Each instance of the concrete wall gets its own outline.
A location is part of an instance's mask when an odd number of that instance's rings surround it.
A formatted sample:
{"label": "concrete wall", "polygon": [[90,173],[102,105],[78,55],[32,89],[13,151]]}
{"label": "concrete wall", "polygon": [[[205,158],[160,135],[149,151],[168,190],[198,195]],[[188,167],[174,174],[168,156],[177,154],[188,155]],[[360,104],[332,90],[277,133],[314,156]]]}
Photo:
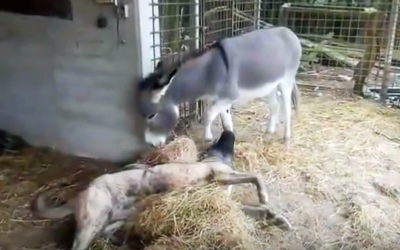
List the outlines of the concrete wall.
{"label": "concrete wall", "polygon": [[[0,12],[0,129],[19,134],[32,145],[53,147],[63,152],[115,161],[123,160],[144,147],[141,130],[141,121],[137,119],[129,108],[133,93],[133,82],[142,70],[140,58],[141,51],[138,35],[138,24],[134,9],[131,7],[131,18],[121,21],[120,28],[121,39],[126,39],[127,44],[120,44],[117,38],[116,19],[113,6],[98,6],[91,0],[72,0],[74,21],[43,17],[20,15]],[[102,13],[109,18],[108,27],[104,29],[98,29],[95,24],[98,13]]]}

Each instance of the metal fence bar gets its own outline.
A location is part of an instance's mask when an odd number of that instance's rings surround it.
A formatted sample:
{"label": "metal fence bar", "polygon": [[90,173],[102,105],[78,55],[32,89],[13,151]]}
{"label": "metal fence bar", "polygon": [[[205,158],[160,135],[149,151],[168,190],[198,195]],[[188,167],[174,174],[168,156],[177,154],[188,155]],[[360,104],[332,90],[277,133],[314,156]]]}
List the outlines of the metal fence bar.
{"label": "metal fence bar", "polygon": [[397,26],[399,7],[398,0],[392,0],[392,6],[390,16],[389,32],[388,36],[389,38],[387,42],[385,57],[385,63],[381,89],[380,94],[380,101],[386,104],[388,86],[389,76],[390,65],[392,64],[393,54],[394,45],[395,41],[396,26]]}
{"label": "metal fence bar", "polygon": [[254,3],[254,28],[253,28],[254,30],[259,28],[261,27],[260,22],[261,6],[261,0],[255,0]]}
{"label": "metal fence bar", "polygon": [[[395,95],[393,87],[400,88],[400,81],[397,77],[400,73],[400,53],[397,46],[399,42],[399,27],[392,29],[390,25],[393,17],[390,10],[393,5],[390,1],[368,2],[355,0],[355,1],[322,0],[294,1],[287,3],[276,0],[263,1],[261,15],[261,20],[276,25],[282,25],[290,28],[301,38],[303,50],[302,62],[298,77],[300,84],[319,86],[331,88],[353,89],[354,92],[363,95],[369,95],[379,99],[379,91],[386,76],[388,80],[389,91],[388,96]],[[394,30],[393,61],[387,63],[389,70],[384,72],[384,66],[389,59],[385,55],[391,50],[387,46],[391,36],[391,30]],[[276,15],[277,5],[281,11]],[[398,11],[398,6],[393,9]]]}
{"label": "metal fence bar", "polygon": [[157,0],[145,0],[141,1],[135,1],[133,6],[138,14],[134,17],[137,22],[139,22],[138,29],[138,37],[140,37],[140,49],[141,59],[140,66],[142,75],[146,75],[154,70],[154,58],[159,58],[161,53],[159,49],[155,48],[154,45],[160,43],[160,36],[155,32],[158,32],[160,27],[157,22],[154,22],[154,16],[158,16],[158,7],[153,7],[157,5],[156,4]]}

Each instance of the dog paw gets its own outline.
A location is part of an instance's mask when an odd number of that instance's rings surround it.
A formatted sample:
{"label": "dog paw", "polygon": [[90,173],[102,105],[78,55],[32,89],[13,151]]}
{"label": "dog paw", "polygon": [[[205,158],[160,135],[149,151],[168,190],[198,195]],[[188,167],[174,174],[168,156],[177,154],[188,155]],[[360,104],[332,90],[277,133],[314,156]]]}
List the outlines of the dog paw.
{"label": "dog paw", "polygon": [[278,215],[275,219],[275,225],[282,229],[283,230],[288,231],[292,229],[292,226],[288,219],[281,215]]}

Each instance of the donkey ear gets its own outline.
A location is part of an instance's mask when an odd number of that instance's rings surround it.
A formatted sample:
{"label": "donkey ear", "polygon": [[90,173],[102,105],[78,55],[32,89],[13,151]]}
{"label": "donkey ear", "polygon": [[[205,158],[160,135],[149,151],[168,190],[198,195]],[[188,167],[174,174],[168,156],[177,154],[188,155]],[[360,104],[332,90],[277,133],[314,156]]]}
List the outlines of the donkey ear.
{"label": "donkey ear", "polygon": [[160,72],[158,81],[154,82],[153,85],[152,89],[153,93],[152,101],[155,103],[159,102],[160,100],[165,94],[168,89],[173,78],[177,71],[177,69],[175,69],[169,74],[165,74],[161,73]]}
{"label": "donkey ear", "polygon": [[139,85],[139,90],[158,90],[163,88],[167,81],[168,81],[167,76],[161,72],[152,72],[141,80],[139,82],[138,87]]}
{"label": "donkey ear", "polygon": [[164,72],[158,72],[157,77],[158,75],[158,80],[153,87],[154,90],[158,90],[162,89],[167,88],[169,84],[170,84],[172,79],[176,73],[177,71],[177,69],[174,69],[173,71],[168,74],[167,74]]}
{"label": "donkey ear", "polygon": [[164,63],[160,60],[157,64],[155,68],[155,71],[161,71],[163,67]]}

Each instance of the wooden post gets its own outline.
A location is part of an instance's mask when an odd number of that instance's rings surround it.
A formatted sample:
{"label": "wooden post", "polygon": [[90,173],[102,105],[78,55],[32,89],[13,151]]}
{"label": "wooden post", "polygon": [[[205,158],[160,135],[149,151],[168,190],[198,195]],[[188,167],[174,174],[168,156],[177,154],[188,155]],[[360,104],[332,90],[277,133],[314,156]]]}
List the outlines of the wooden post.
{"label": "wooden post", "polygon": [[364,86],[365,80],[369,74],[375,62],[376,58],[377,48],[376,50],[377,42],[377,20],[378,14],[375,10],[375,12],[370,13],[369,18],[365,24],[366,38],[367,36],[366,42],[367,42],[364,54],[362,59],[356,66],[354,70],[353,79],[355,83],[353,89],[353,93],[358,95],[363,96]]}
{"label": "wooden post", "polygon": [[286,3],[282,5],[279,12],[279,26],[283,26],[287,27],[288,25],[287,21],[288,17],[288,8],[290,8],[290,3]]}

